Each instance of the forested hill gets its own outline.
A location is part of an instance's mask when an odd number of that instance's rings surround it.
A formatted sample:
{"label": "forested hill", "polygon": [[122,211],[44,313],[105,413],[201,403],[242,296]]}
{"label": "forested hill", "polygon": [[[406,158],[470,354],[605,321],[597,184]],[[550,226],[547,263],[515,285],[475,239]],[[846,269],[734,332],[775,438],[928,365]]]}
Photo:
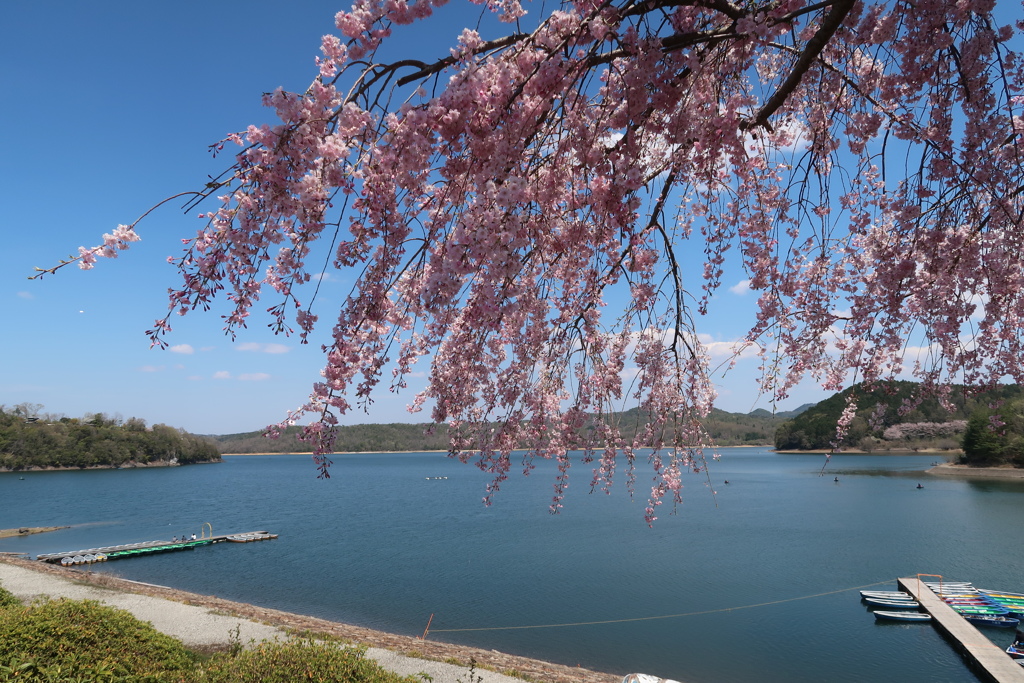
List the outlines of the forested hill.
{"label": "forested hill", "polygon": [[[971,416],[993,404],[1011,401],[1024,395],[1024,389],[1017,385],[1003,385],[992,391],[970,395],[961,386],[954,386],[949,398],[955,409],[951,412],[931,398],[915,402],[919,384],[906,381],[886,382],[874,391],[865,391],[862,386],[856,385],[817,404],[777,428],[775,439],[776,450],[827,450],[835,437],[837,423],[847,403],[847,397],[854,393],[857,400],[856,414],[841,448],[858,448],[866,451],[926,447],[945,449],[960,449],[963,433]],[[902,405],[914,406],[908,411],[900,415]],[[877,412],[873,429],[870,417]]]}
{"label": "forested hill", "polygon": [[[339,427],[338,439],[334,451],[339,452],[386,452],[448,450],[448,433],[445,425],[439,426],[430,434],[426,424],[393,423],[389,424],[367,424]],[[755,445],[771,446],[777,426],[810,406],[809,404],[792,411],[774,413],[761,409],[745,414],[714,410],[706,425],[719,446]],[[310,451],[309,445],[299,440],[300,427],[291,427],[279,439],[267,439],[258,432],[251,432],[207,437],[226,454],[271,453],[297,453]],[[630,437],[643,424],[635,410],[611,415],[608,419],[617,421],[625,437]]]}
{"label": "forested hill", "polygon": [[160,464],[184,464],[219,461],[221,456],[215,445],[202,438],[163,424],[148,427],[143,420],[132,418],[124,421],[99,414],[81,418],[54,417],[50,416],[32,417],[17,409],[9,411],[0,405],[0,470],[15,470],[56,467],[64,468],[107,467]]}

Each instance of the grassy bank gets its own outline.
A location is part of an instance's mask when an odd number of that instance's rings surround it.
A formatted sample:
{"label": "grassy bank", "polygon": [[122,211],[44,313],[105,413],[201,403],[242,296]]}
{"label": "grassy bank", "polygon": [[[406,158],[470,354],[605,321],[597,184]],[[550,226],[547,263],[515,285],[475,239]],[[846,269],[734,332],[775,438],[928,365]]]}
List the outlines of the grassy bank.
{"label": "grassy bank", "polygon": [[0,680],[19,680],[43,683],[70,681],[99,681],[111,683],[145,682],[214,683],[317,681],[338,681],[348,683],[421,683],[419,678],[401,676],[385,670],[364,655],[364,648],[307,640],[260,644],[247,651],[237,641],[224,652],[206,653],[192,650],[125,611],[87,600],[52,600],[25,606],[0,585]]}

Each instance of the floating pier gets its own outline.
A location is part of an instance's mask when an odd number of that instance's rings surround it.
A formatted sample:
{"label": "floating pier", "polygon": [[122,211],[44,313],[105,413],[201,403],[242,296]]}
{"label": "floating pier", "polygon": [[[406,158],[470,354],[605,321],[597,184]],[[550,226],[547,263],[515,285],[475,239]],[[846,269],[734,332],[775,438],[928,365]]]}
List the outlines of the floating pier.
{"label": "floating pier", "polygon": [[91,563],[155,553],[182,550],[191,550],[197,547],[224,542],[247,542],[276,539],[278,536],[265,531],[245,532],[247,533],[204,537],[193,540],[173,541],[160,540],[54,553],[40,554],[36,559],[44,562],[61,564],[65,566]]}
{"label": "floating pier", "polygon": [[939,629],[967,659],[982,679],[999,683],[1024,682],[1024,667],[1016,663],[1008,654],[993,643],[982,633],[948,605],[917,577],[897,579],[900,589],[910,594],[933,617],[933,622]]}

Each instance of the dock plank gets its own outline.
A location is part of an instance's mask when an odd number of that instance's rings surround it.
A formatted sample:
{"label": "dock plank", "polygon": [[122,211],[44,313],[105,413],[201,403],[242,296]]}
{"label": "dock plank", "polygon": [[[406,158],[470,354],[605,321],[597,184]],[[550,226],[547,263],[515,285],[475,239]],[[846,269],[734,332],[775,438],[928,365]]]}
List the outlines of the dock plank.
{"label": "dock plank", "polygon": [[36,559],[43,562],[58,563],[65,557],[103,554],[109,559],[113,559],[140,551],[148,551],[159,552],[192,549],[200,546],[224,542],[238,536],[253,536],[255,540],[264,540],[277,538],[277,534],[271,534],[266,531],[256,531],[243,534],[228,534],[216,536],[201,537],[194,540],[171,541],[163,540],[148,541],[96,548],[55,553],[39,554]]}
{"label": "dock plank", "polygon": [[1020,666],[1003,650],[994,644],[974,626],[964,619],[919,579],[915,577],[897,579],[900,589],[912,595],[933,618],[933,622],[969,660],[983,679],[1000,683],[1024,683],[1024,667]]}

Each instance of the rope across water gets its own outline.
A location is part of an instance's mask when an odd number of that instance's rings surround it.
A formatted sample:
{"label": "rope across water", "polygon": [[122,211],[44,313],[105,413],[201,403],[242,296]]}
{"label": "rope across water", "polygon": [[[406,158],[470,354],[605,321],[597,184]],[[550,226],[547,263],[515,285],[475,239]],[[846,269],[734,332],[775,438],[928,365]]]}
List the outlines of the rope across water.
{"label": "rope across water", "polygon": [[741,610],[803,600],[856,590],[861,590],[893,582],[892,578],[881,581],[864,585],[802,596],[746,605],[666,615],[577,622],[551,624],[489,627],[446,629],[428,629],[428,633],[446,633],[480,631],[520,630],[527,629],[553,628],[590,625],[595,625],[647,621],[693,616]]}

